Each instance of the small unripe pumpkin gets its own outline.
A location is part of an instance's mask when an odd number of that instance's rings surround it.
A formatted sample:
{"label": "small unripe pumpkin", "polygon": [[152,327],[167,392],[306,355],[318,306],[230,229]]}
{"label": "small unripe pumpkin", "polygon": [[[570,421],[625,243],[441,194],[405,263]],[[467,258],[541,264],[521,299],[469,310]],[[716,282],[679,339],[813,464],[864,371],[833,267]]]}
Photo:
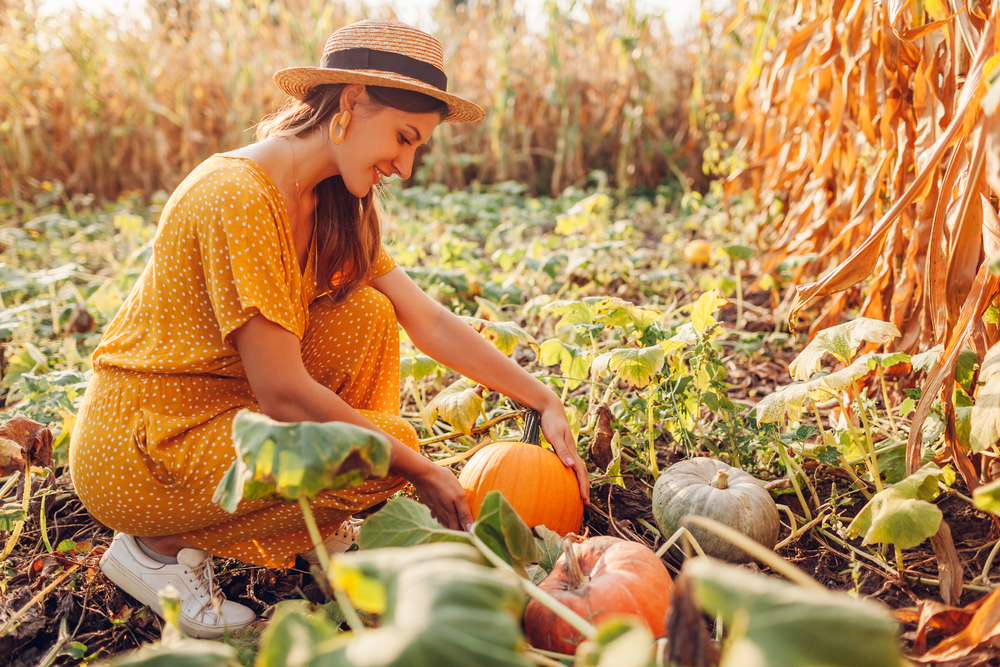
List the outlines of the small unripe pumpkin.
{"label": "small unripe pumpkin", "polygon": [[683,253],[685,260],[692,265],[701,265],[708,264],[711,258],[712,247],[708,242],[703,239],[696,239],[689,242],[685,247]]}
{"label": "small unripe pumpkin", "polygon": [[467,500],[474,517],[478,518],[483,501],[490,491],[498,490],[529,527],[543,525],[561,535],[579,531],[582,524],[584,509],[577,478],[572,469],[565,466],[553,451],[542,448],[538,443],[538,414],[531,411],[525,421],[525,434],[521,441],[500,441],[486,446],[470,458],[459,477],[459,482],[465,491]]}
{"label": "small unripe pumpkin", "polygon": [[[743,471],[716,460],[705,457],[696,457],[675,464],[663,472],[654,485],[652,511],[665,539],[673,535],[681,525],[681,519],[686,515],[696,515],[716,520],[755,540],[771,550],[776,544],[780,526],[778,510],[771,496],[755,478]],[[734,563],[745,563],[753,559],[747,553],[716,534],[694,525],[687,526],[706,554]]]}
{"label": "small unripe pumpkin", "polygon": [[[640,618],[655,636],[662,634],[671,605],[673,582],[665,566],[651,550],[641,544],[613,537],[603,536],[582,540],[574,534],[564,539],[564,553],[557,561],[552,571],[538,586],[595,626],[606,618],[625,615]],[[536,648],[572,655],[583,638],[576,629],[533,598],[527,605],[524,620],[527,639]]]}

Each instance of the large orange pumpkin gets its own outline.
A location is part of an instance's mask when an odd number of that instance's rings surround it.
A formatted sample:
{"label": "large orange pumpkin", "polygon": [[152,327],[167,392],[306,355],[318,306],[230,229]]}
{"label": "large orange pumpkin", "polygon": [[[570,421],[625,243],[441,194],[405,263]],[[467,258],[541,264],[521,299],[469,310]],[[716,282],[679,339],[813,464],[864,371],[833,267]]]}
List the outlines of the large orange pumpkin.
{"label": "large orange pumpkin", "polygon": [[579,531],[582,523],[584,508],[577,479],[572,469],[565,466],[554,452],[538,445],[538,414],[530,411],[525,421],[525,433],[522,441],[501,441],[488,445],[471,457],[458,479],[465,491],[470,508],[477,519],[485,496],[491,491],[498,489],[529,527],[543,525],[561,535]]}
{"label": "large orange pumpkin", "polygon": [[[538,586],[595,626],[608,617],[625,615],[637,617],[645,622],[655,637],[662,634],[670,608],[673,586],[669,571],[650,549],[638,543],[607,536],[601,536],[584,540],[572,534],[564,541],[564,551],[551,572]],[[535,599],[528,602],[524,617],[526,636],[533,647],[565,654],[572,655],[583,638],[575,629]]]}

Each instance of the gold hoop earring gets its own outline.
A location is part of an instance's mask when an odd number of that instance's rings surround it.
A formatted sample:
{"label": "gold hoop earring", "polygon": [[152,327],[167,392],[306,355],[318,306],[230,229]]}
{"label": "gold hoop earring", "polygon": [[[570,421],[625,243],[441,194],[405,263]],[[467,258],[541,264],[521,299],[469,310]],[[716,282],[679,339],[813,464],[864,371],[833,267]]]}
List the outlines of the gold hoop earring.
{"label": "gold hoop earring", "polygon": [[[348,110],[334,114],[330,128],[330,137],[332,142],[338,146],[342,143],[346,135],[346,130],[351,119],[351,112]],[[337,130],[339,126],[340,130],[339,135]]]}

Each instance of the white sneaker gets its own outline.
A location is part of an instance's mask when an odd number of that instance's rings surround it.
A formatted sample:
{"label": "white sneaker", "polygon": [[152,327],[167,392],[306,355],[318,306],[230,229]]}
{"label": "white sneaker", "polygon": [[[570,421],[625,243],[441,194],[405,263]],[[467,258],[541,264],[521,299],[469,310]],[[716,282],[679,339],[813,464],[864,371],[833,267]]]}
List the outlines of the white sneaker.
{"label": "white sneaker", "polygon": [[[358,542],[358,535],[364,520],[356,519],[348,517],[336,531],[324,539],[323,544],[329,556],[347,552]],[[305,561],[311,564],[319,564],[319,560],[315,546],[307,551],[300,554]]]}
{"label": "white sneaker", "polygon": [[179,624],[182,631],[194,638],[217,638],[246,626],[255,620],[256,614],[248,607],[228,600],[215,582],[211,555],[206,551],[194,548],[181,549],[177,556],[178,564],[162,564],[148,557],[137,544],[133,536],[118,533],[101,559],[100,568],[109,579],[127,593],[162,617],[163,611],[158,599],[159,591],[172,584],[180,594],[181,608]]}

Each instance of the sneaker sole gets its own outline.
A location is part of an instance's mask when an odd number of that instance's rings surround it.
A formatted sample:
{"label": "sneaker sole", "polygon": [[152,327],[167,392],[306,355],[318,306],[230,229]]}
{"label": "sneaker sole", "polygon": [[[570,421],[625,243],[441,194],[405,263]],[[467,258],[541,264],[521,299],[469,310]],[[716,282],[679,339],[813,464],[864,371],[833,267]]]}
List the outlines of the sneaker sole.
{"label": "sneaker sole", "polygon": [[[100,568],[107,578],[132,597],[152,610],[163,620],[164,616],[158,597],[154,600],[148,600],[151,588],[132,572],[124,567],[115,559],[111,555],[109,550],[100,561]],[[179,619],[180,630],[191,637],[202,639],[212,639],[224,636],[227,630],[231,633],[251,624],[256,619],[251,619],[245,623],[220,627],[208,625],[189,620],[182,615]]]}

